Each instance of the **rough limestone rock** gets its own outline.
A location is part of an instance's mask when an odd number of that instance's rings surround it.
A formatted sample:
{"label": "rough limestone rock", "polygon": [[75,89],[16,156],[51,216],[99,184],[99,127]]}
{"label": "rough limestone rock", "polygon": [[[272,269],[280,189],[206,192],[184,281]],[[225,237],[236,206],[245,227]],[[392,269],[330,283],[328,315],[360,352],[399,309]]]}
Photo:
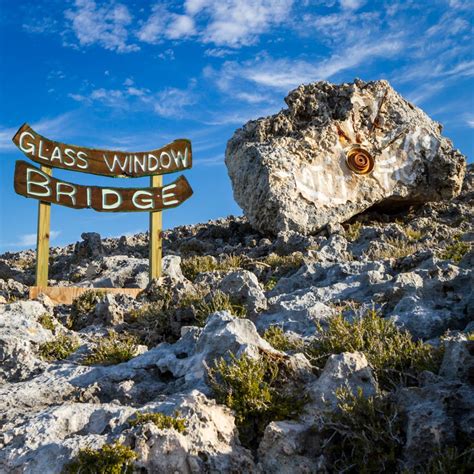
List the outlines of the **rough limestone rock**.
{"label": "rough limestone rock", "polygon": [[465,385],[458,382],[432,384],[422,387],[406,388],[401,390],[398,395],[398,406],[406,420],[406,442],[403,449],[403,455],[405,466],[408,470],[427,461],[433,452],[442,449],[446,446],[455,444],[457,439],[470,442],[474,439],[474,392],[471,386]]}
{"label": "rough limestone rock", "polygon": [[75,246],[74,252],[78,260],[85,258],[95,258],[103,255],[104,253],[100,234],[93,232],[88,233],[81,233],[82,242],[77,242]]}
{"label": "rough limestone rock", "polygon": [[79,450],[87,447],[98,448],[108,441],[107,434],[111,433],[115,434],[128,418],[136,411],[131,408],[108,404],[74,403],[70,403],[46,409],[40,415],[25,413],[25,423],[6,429],[2,441],[0,459],[0,472],[61,473],[62,469]]}
{"label": "rough limestone rock", "polygon": [[0,306],[0,385],[7,381],[18,381],[26,379],[36,372],[44,368],[46,364],[36,356],[35,351],[36,346],[53,338],[52,332],[44,328],[37,322],[37,318],[46,313],[45,307],[37,301],[20,301],[12,304]]}
{"label": "rough limestone rock", "polygon": [[260,315],[256,320],[256,326],[262,332],[269,328],[270,326],[275,325],[281,328],[286,332],[290,331],[297,334],[305,337],[312,336],[316,333],[317,323],[324,323],[331,316],[335,313],[330,307],[319,301],[313,291],[299,290],[290,294],[285,294],[275,297],[270,300],[271,306],[269,311]]}
{"label": "rough limestone rock", "polygon": [[325,409],[334,408],[337,404],[336,389],[340,387],[348,387],[355,395],[360,387],[365,396],[374,396],[377,392],[377,383],[372,373],[372,371],[364,354],[360,352],[349,353],[349,352],[339,354],[330,356],[319,379],[309,388],[309,392],[312,402],[308,408],[309,412],[314,411],[318,412]]}
{"label": "rough limestone rock", "polygon": [[445,350],[442,364],[440,370],[440,375],[444,376],[447,380],[460,380],[474,385],[474,340],[468,340],[464,334],[459,334],[453,337],[447,338],[444,344]]}
{"label": "rough limestone rock", "polygon": [[[441,125],[431,119],[421,110],[404,99],[384,80],[365,83],[359,80],[349,83],[334,85],[324,81],[298,87],[285,98],[288,108],[273,116],[249,122],[235,133],[228,143],[225,160],[232,183],[236,201],[242,207],[252,226],[262,232],[274,234],[279,231],[292,230],[307,234],[313,233],[330,223],[342,222],[374,205],[384,208],[450,199],[460,193],[465,170],[465,159],[449,140],[441,136]],[[352,171],[349,164],[358,171]]]}
{"label": "rough limestone rock", "polygon": [[262,288],[258,281],[257,277],[251,272],[246,270],[237,270],[226,275],[219,284],[218,289],[231,297],[233,301],[245,305],[248,309],[251,315],[255,315],[259,312],[267,309],[267,301]]}
{"label": "rough limestone rock", "polygon": [[191,393],[174,397],[165,402],[147,405],[143,411],[159,411],[169,415],[179,412],[186,421],[186,432],[182,433],[169,429],[159,429],[152,423],[148,423],[128,435],[127,439],[139,455],[139,461],[136,466],[152,473],[249,472],[256,472],[251,453],[239,444],[234,418],[230,410],[226,407],[218,405],[198,391],[192,391]]}
{"label": "rough limestone rock", "polygon": [[325,472],[324,465],[324,460],[319,455],[317,447],[318,442],[316,432],[313,425],[295,422],[295,421],[270,422],[265,431],[264,436],[259,446],[259,466],[264,473],[284,474]]}

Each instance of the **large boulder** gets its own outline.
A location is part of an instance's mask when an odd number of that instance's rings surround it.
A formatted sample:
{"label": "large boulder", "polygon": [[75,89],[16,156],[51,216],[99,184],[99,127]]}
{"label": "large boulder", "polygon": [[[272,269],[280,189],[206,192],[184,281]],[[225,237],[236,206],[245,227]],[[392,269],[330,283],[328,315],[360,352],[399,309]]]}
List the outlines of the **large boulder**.
{"label": "large boulder", "polygon": [[228,143],[225,160],[232,183],[235,198],[254,228],[267,233],[292,230],[307,234],[315,233],[329,223],[342,222],[374,205],[384,209],[452,198],[460,193],[466,166],[464,156],[454,148],[450,140],[441,136],[442,126],[431,119],[421,110],[404,99],[385,80],[366,83],[356,79],[353,83],[334,85],[324,81],[298,87],[285,98],[288,108],[272,116],[249,122],[235,133]]}

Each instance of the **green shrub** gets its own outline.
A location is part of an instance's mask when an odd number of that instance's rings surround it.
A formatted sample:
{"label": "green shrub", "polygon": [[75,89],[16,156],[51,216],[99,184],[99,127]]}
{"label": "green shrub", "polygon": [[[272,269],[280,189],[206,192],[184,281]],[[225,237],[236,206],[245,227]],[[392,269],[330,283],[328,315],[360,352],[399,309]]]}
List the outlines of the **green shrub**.
{"label": "green shrub", "polygon": [[333,468],[331,472],[371,473],[392,472],[398,472],[397,459],[400,455],[403,444],[402,425],[400,417],[395,405],[389,398],[378,395],[374,397],[365,398],[360,387],[357,395],[352,394],[347,388],[338,388],[336,392],[338,403],[337,410],[326,413],[323,417],[323,429],[328,440],[325,451]]}
{"label": "green shrub", "polygon": [[100,290],[88,290],[73,300],[71,308],[71,315],[67,326],[71,329],[78,330],[82,329],[87,323],[87,315],[93,312],[96,306],[104,296],[105,292]]}
{"label": "green shrub", "polygon": [[303,341],[299,339],[295,339],[291,338],[286,335],[281,327],[274,325],[268,328],[263,334],[263,338],[268,342],[276,349],[282,351],[295,351],[302,350],[304,346]]}
{"label": "green shrub", "polygon": [[163,413],[148,413],[136,412],[133,418],[129,419],[130,426],[135,426],[151,422],[156,425],[160,429],[173,429],[181,433],[186,433],[186,422],[184,418],[180,418],[177,413],[173,416],[164,415]]}
{"label": "green shrub", "polygon": [[264,284],[264,289],[265,291],[269,291],[273,290],[278,282],[279,279],[273,276]]}
{"label": "green shrub", "polygon": [[383,260],[393,258],[397,259],[406,257],[415,253],[420,249],[419,244],[411,244],[402,239],[394,238],[389,238],[385,241],[390,245],[390,248],[386,248],[369,251],[368,256],[373,260]]}
{"label": "green shrub", "polygon": [[94,365],[98,364],[103,365],[112,365],[126,362],[136,356],[138,347],[136,338],[131,335],[118,334],[114,331],[110,331],[107,337],[99,338],[96,345],[91,353],[84,358],[82,362],[86,365]]}
{"label": "green shrub", "polygon": [[245,318],[247,314],[246,308],[242,305],[233,302],[230,296],[220,291],[215,291],[209,299],[201,299],[194,303],[196,312],[196,321],[199,326],[203,326],[207,317],[211,314],[220,311],[227,311],[236,317]]}
{"label": "green shrub", "polygon": [[411,227],[407,227],[404,231],[405,234],[408,239],[412,241],[416,241],[420,240],[422,236],[422,232],[418,230],[416,230]]}
{"label": "green shrub", "polygon": [[474,443],[472,443],[470,447],[462,451],[457,447],[447,447],[434,453],[433,457],[429,461],[427,465],[419,466],[419,472],[426,474],[445,474],[449,473],[458,474],[471,474],[474,470]]}
{"label": "green shrub", "polygon": [[182,274],[191,281],[194,281],[198,274],[205,272],[216,271],[228,271],[234,269],[242,268],[244,261],[243,257],[240,256],[230,255],[219,261],[211,256],[196,256],[185,259],[181,262]]}
{"label": "green shrub", "polygon": [[364,353],[382,387],[390,388],[401,383],[408,384],[416,380],[416,375],[423,370],[438,371],[441,363],[442,351],[420,341],[414,342],[408,332],[400,329],[390,320],[380,317],[375,310],[368,310],[364,316],[357,317],[352,321],[348,321],[341,314],[330,318],[327,329],[323,329],[318,323],[319,337],[315,339],[307,350],[307,354],[315,365],[323,367],[331,354],[360,351]]}
{"label": "green shrub", "polygon": [[287,255],[282,256],[274,253],[270,254],[263,259],[263,264],[264,263],[274,270],[278,269],[280,273],[287,273],[290,271],[300,268],[304,263],[304,258],[302,252],[294,252],[293,254]]}
{"label": "green shrub", "polygon": [[170,311],[166,309],[162,302],[153,302],[142,306],[138,309],[132,311],[126,316],[126,320],[129,324],[129,331],[133,334],[144,344],[150,347],[162,342],[175,342],[176,336],[172,323],[171,315]]}
{"label": "green shrub", "polygon": [[133,461],[137,458],[137,454],[131,449],[118,443],[106,444],[99,449],[95,449],[87,448],[80,450],[74,460],[65,468],[63,472],[69,474],[132,474],[134,470],[133,467]]}
{"label": "green shrub", "polygon": [[454,243],[447,246],[440,254],[440,258],[444,260],[451,260],[456,263],[459,263],[465,254],[469,252],[471,247],[469,243],[460,241],[455,241]]}
{"label": "green shrub", "polygon": [[347,229],[346,227],[345,232],[347,239],[351,242],[353,242],[357,240],[360,236],[362,227],[362,223],[360,221],[356,221],[356,222],[347,225]]}
{"label": "green shrub", "polygon": [[68,357],[78,349],[80,345],[79,341],[75,338],[70,336],[64,335],[58,335],[54,340],[43,343],[39,346],[39,353],[42,358],[48,361],[61,360],[65,359]]}
{"label": "green shrub", "polygon": [[48,330],[53,331],[55,330],[55,322],[53,317],[47,313],[43,313],[38,319],[38,323],[44,328]]}
{"label": "green shrub", "polygon": [[262,355],[261,359],[255,360],[244,354],[239,360],[231,353],[229,362],[221,358],[215,362],[215,367],[208,369],[209,382],[218,402],[226,405],[234,411],[240,439],[243,445],[249,448],[253,447],[263,435],[266,426],[272,421],[294,418],[299,415],[306,400],[292,383],[290,391],[284,391],[285,381],[285,369],[283,360],[269,355]]}

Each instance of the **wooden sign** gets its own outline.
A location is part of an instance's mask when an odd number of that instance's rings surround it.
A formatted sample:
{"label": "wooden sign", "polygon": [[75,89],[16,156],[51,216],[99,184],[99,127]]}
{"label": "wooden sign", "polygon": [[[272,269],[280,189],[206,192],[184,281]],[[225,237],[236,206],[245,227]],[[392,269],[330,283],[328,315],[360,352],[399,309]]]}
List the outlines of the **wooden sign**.
{"label": "wooden sign", "polygon": [[167,174],[186,169],[192,168],[192,159],[191,142],[186,139],[179,139],[161,148],[146,152],[129,152],[102,150],[69,145],[50,140],[35,132],[26,122],[18,131],[13,138],[13,142],[27,157],[40,164],[51,167],[111,177],[138,177]]}
{"label": "wooden sign", "polygon": [[38,199],[44,202],[65,206],[76,209],[90,208],[100,212],[150,212],[178,206],[192,195],[193,191],[185,177],[181,176],[171,183],[161,187],[143,188],[127,188],[87,186],[80,185],[56,179],[37,168],[23,161],[17,161],[15,169],[14,186],[17,193],[28,198]]}
{"label": "wooden sign", "polygon": [[[161,175],[192,168],[192,155],[191,142],[186,139],[179,139],[161,148],[148,152],[139,152],[135,153],[103,150],[68,145],[50,140],[36,133],[28,124],[24,124],[13,137],[13,141],[26,156],[41,165],[40,170],[24,161],[16,161],[14,182],[15,191],[22,196],[39,200],[37,242],[36,289],[32,288],[31,294],[36,294],[39,289],[47,294],[50,226],[50,205],[56,204],[78,209],[90,208],[102,212],[149,212],[149,247],[150,279],[161,277],[162,238],[162,210],[178,206],[194,194],[184,175],[163,187]],[[150,187],[142,188],[128,188],[85,186],[63,181],[52,177],[52,168],[57,168],[113,177],[135,177],[150,176]],[[68,287],[71,291],[75,288]]]}

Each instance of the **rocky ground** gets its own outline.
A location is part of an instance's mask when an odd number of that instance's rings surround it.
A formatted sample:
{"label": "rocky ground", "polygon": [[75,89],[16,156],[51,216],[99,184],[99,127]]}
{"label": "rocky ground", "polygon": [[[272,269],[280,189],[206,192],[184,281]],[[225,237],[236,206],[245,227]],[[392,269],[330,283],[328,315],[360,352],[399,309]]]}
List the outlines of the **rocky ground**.
{"label": "rocky ground", "polygon": [[[51,250],[50,285],[95,287],[70,306],[55,306],[45,297],[28,301],[28,286],[34,282],[34,250],[0,255],[0,472],[17,473],[100,472],[235,472],[302,473],[325,472],[472,472],[474,459],[474,315],[473,276],[474,168],[468,168],[461,196],[449,202],[430,203],[394,214],[364,213],[310,237],[287,231],[271,237],[254,232],[244,218],[228,218],[164,232],[164,278],[149,284],[147,276],[147,235],[102,239],[96,234],[84,234],[81,243]],[[103,295],[100,287],[143,287],[137,300],[123,295]]]}

